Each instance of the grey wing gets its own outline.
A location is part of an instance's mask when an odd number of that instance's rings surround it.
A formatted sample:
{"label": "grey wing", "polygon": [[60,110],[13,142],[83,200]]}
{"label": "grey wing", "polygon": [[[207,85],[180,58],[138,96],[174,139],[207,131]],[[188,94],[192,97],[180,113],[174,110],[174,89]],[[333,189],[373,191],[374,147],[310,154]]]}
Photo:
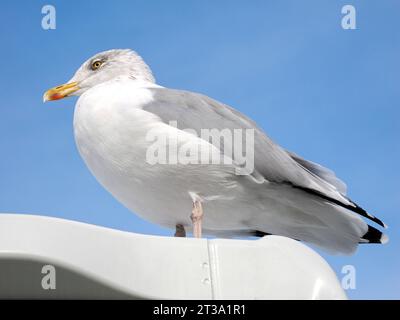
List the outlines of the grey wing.
{"label": "grey wing", "polygon": [[254,170],[257,178],[261,176],[265,180],[274,183],[288,184],[311,195],[350,210],[384,227],[387,227],[382,221],[370,214],[346,197],[346,185],[335,176],[333,172],[315,163],[305,160],[293,153],[288,152],[274,142],[251,120],[233,108],[200,94],[185,91],[162,88],[152,88],[153,101],[143,106],[143,110],[150,112],[158,117],[164,122],[168,124],[172,121],[176,122],[178,129],[193,129],[199,134],[201,129],[216,129],[220,130],[249,129],[254,129]]}
{"label": "grey wing", "polygon": [[336,188],[342,195],[346,195],[347,191],[347,187],[345,183],[337,177],[333,171],[318,164],[314,162],[306,160],[302,158],[293,152],[287,151],[287,152],[292,158],[303,167],[327,182],[336,187]]}
{"label": "grey wing", "polygon": [[216,129],[220,130],[227,129],[254,129],[254,168],[257,173],[270,182],[289,183],[303,188],[315,190],[347,205],[351,205],[350,201],[340,193],[344,189],[336,184],[331,179],[327,179],[327,175],[321,174],[321,170],[316,170],[316,166],[306,165],[305,160],[300,162],[301,158],[289,153],[275,143],[251,120],[233,108],[200,94],[185,91],[162,88],[152,88],[153,101],[144,106],[143,110],[153,113],[167,124],[174,120],[179,129],[194,129],[199,136],[201,129]]}

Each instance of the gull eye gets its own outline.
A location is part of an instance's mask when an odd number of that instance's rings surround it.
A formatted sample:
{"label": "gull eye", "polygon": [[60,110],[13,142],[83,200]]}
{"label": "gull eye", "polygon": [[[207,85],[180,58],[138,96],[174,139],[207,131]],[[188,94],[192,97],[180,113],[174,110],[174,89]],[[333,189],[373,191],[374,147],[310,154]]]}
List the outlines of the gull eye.
{"label": "gull eye", "polygon": [[92,70],[96,70],[104,63],[100,60],[95,60],[97,61],[92,62],[91,67]]}

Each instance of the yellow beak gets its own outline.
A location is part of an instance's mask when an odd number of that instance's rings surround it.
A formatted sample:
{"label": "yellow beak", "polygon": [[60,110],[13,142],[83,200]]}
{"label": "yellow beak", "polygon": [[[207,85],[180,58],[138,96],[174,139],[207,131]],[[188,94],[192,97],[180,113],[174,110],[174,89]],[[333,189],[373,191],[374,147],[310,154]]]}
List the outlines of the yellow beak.
{"label": "yellow beak", "polygon": [[50,101],[58,100],[67,97],[74,92],[80,89],[77,82],[71,82],[73,83],[69,83],[65,84],[52,88],[45,92],[43,98],[43,102]]}

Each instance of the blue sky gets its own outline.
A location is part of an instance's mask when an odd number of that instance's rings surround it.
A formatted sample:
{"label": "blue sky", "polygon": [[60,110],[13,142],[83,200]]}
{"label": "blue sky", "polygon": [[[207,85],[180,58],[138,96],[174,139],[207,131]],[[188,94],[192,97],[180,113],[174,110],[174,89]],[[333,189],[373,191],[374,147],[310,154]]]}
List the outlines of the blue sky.
{"label": "blue sky", "polygon": [[[357,268],[356,289],[347,291],[350,298],[400,298],[399,255],[400,197],[398,164],[400,160],[399,136],[400,14],[400,2],[395,0],[367,1],[287,1],[183,1],[2,1],[0,5],[1,66],[0,167],[0,212],[30,213],[61,217],[134,232],[169,235],[174,232],[143,221],[121,205],[99,185],[86,168],[75,147],[72,126],[75,98],[47,104],[42,103],[43,92],[50,87],[67,81],[83,61],[97,52],[113,48],[131,48],[140,53],[152,69],[159,83],[164,86],[200,92],[231,105],[254,119],[276,141],[288,149],[331,168],[347,183],[350,197],[389,224],[390,243],[385,246],[362,246],[353,257],[330,256],[321,252],[341,278],[341,266],[351,264]],[[57,11],[57,30],[42,30],[41,25],[41,7],[46,4],[53,4]],[[353,4],[357,11],[357,30],[341,29],[341,7],[346,4]]]}

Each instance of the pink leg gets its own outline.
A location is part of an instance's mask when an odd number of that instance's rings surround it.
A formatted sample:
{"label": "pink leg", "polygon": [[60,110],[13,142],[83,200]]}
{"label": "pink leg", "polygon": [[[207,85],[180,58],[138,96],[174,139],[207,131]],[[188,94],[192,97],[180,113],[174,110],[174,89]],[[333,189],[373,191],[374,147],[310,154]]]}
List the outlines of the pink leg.
{"label": "pink leg", "polygon": [[193,208],[191,216],[191,218],[193,225],[193,234],[195,238],[201,238],[202,236],[202,226],[201,221],[202,223],[203,212],[202,205],[200,201],[196,200],[193,204]]}

